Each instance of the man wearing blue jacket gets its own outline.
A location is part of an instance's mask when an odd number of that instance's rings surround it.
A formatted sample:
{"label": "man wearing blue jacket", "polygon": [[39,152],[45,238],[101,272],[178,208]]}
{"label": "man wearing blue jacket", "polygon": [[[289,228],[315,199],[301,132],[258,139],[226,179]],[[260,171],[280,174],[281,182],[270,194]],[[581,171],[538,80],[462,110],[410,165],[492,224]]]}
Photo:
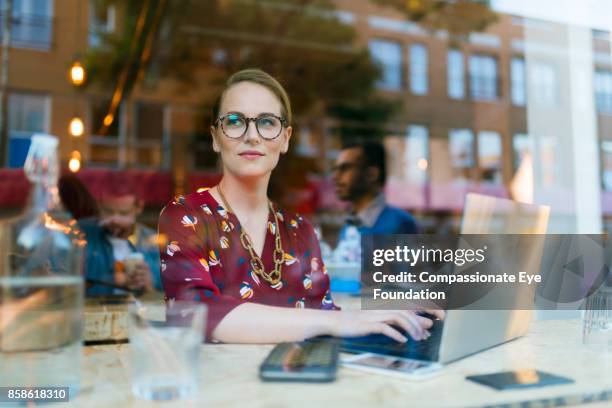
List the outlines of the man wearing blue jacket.
{"label": "man wearing blue jacket", "polygon": [[414,234],[420,232],[414,217],[402,209],[386,204],[383,189],[386,179],[386,158],[384,146],[380,143],[368,141],[346,145],[341,150],[336,160],[333,170],[333,181],[335,185],[335,192],[341,200],[348,201],[352,204],[351,213],[340,233],[339,240],[343,239],[349,225],[355,225],[361,234]]}
{"label": "man wearing blue jacket", "polygon": [[85,267],[87,282],[87,296],[104,295],[122,292],[111,285],[129,288],[131,290],[150,291],[155,289],[161,290],[161,283],[159,268],[159,251],[156,231],[136,222],[136,218],[142,210],[142,202],[133,194],[115,194],[117,195],[104,197],[101,208],[101,218],[79,219],[79,226],[86,236],[87,241]]}

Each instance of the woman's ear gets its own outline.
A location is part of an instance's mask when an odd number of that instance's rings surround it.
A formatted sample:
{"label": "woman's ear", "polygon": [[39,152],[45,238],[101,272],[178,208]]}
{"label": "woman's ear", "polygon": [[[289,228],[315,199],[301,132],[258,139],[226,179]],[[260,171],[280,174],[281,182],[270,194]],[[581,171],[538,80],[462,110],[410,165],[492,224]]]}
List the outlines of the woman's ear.
{"label": "woman's ear", "polygon": [[287,153],[289,147],[289,143],[292,133],[292,127],[290,126],[289,125],[284,133],[284,139],[283,144],[281,148],[281,153],[283,154]]}
{"label": "woman's ear", "polygon": [[219,153],[220,151],[219,147],[217,143],[216,136],[216,132],[215,134],[216,129],[214,126],[210,126],[210,131],[212,139],[212,145],[214,152]]}

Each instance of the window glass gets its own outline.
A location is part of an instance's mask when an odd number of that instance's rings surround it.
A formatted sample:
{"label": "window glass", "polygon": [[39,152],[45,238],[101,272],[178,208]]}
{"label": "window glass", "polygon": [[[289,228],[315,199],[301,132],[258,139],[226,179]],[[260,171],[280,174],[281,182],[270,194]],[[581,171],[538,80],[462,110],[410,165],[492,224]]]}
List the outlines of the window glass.
{"label": "window glass", "polygon": [[377,87],[380,89],[389,90],[400,90],[402,81],[402,56],[401,45],[397,42],[381,40],[372,40],[369,44],[369,48],[373,59],[378,63],[382,71],[381,77],[377,83]]}
{"label": "window glass", "polygon": [[511,99],[513,104],[517,106],[525,106],[527,101],[526,92],[525,69],[525,63],[524,59],[518,58],[513,58],[511,62]]}
{"label": "window glass", "polygon": [[481,131],[478,135],[478,159],[482,180],[498,183],[501,183],[502,147],[501,136],[498,132],[488,131]]}
{"label": "window glass", "polygon": [[49,113],[49,97],[44,95],[14,93],[9,95],[8,117],[9,135],[9,167],[22,167],[29,148],[31,136],[35,133],[40,132],[48,132]]}
{"label": "window glass", "polygon": [[425,95],[428,91],[428,60],[427,49],[424,45],[418,44],[414,44],[410,46],[410,54],[409,58],[410,64],[410,88],[412,93],[418,95]]}
{"label": "window glass", "polygon": [[448,53],[448,65],[447,69],[448,81],[448,96],[454,99],[463,99],[465,96],[464,65],[464,58],[462,52],[458,50],[450,50]]}
{"label": "window glass", "polygon": [[498,95],[498,74],[497,61],[494,57],[483,55],[472,55],[469,62],[471,95],[473,99],[486,101],[497,99]]}
{"label": "window glass", "polygon": [[472,131],[468,129],[452,129],[449,133],[449,146],[452,165],[456,168],[468,168],[474,166],[474,157],[473,146],[474,140]]}

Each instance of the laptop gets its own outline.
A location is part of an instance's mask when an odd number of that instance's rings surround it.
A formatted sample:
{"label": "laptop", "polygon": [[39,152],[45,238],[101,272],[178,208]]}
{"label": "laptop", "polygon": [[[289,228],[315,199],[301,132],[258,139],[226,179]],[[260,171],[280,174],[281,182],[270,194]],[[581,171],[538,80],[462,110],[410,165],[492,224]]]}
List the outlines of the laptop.
{"label": "laptop", "polygon": [[[448,310],[444,321],[435,320],[428,339],[423,341],[415,341],[410,338],[407,343],[402,344],[382,335],[373,335],[342,339],[341,344],[342,351],[353,353],[371,353],[443,363],[448,363],[512,340],[524,335],[527,331],[532,318],[535,287],[520,285],[516,285],[513,292],[504,287],[496,288],[481,300],[482,310],[474,310],[473,304],[469,310],[460,309]],[[535,239],[535,243],[517,264],[522,270],[539,270],[550,209],[546,206],[521,203],[510,200],[474,194],[467,194],[461,228],[461,234],[541,234],[541,240]],[[520,304],[532,304],[530,310],[488,310],[487,302],[498,302],[500,296],[509,299],[523,299]]]}

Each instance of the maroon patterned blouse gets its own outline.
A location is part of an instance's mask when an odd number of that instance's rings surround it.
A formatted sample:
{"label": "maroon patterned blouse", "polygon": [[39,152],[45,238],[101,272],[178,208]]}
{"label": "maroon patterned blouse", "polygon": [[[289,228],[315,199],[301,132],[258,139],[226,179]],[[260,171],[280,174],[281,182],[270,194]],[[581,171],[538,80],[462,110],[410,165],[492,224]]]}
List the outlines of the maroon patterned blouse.
{"label": "maroon patterned blouse", "polygon": [[[329,278],[322,262],[318,241],[312,226],[307,220],[298,215],[281,210],[274,206],[278,217],[282,246],[285,253],[281,282],[273,286],[251,271],[249,253],[240,243],[240,224],[236,216],[228,211],[213,198],[206,187],[193,194],[177,197],[162,210],[159,222],[159,237],[166,242],[160,249],[161,275],[166,300],[196,300],[204,302],[208,307],[206,338],[211,339],[212,332],[223,318],[234,308],[244,302],[251,302],[282,307],[336,309],[329,290]],[[274,215],[270,212],[266,237],[261,257],[266,271],[270,271],[274,268],[273,255],[275,244],[275,232]]]}

